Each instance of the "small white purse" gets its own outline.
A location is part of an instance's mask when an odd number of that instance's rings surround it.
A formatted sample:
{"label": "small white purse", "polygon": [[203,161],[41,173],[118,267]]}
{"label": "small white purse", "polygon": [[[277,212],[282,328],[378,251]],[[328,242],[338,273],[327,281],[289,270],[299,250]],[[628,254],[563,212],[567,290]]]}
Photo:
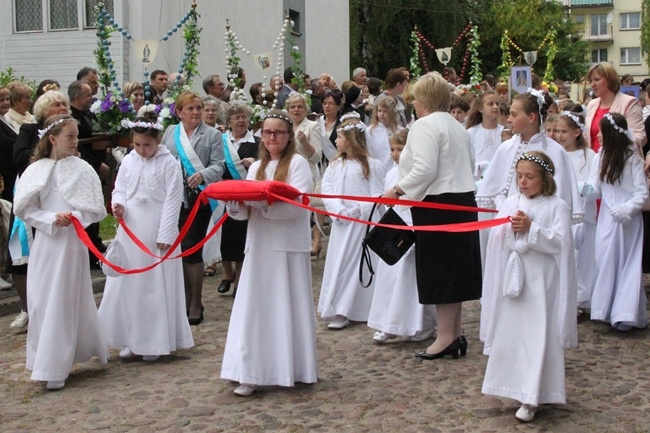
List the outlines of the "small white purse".
{"label": "small white purse", "polygon": [[[117,239],[116,239],[111,242],[104,255],[105,259],[114,265],[118,266],[122,268],[126,268],[128,263],[127,255],[125,249]],[[108,277],[120,277],[124,274],[121,274],[105,263],[102,262],[102,272]]]}

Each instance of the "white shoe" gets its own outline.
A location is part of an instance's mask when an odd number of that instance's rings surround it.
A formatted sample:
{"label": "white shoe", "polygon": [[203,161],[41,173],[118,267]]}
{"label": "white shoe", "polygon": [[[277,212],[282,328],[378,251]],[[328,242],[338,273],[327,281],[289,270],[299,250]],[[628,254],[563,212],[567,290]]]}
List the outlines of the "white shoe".
{"label": "white shoe", "polygon": [[48,381],[46,387],[49,390],[57,390],[62,389],[65,385],[65,381],[63,380],[59,381]]}
{"label": "white shoe", "polygon": [[158,355],[145,355],[141,358],[146,362],[152,362],[157,360],[161,357]]}
{"label": "white shoe", "polygon": [[410,341],[415,342],[421,342],[426,340],[433,336],[435,333],[435,328],[432,328],[428,330],[422,330],[415,333],[410,339]]}
{"label": "white shoe", "polygon": [[525,422],[529,422],[533,421],[535,415],[538,409],[538,406],[532,406],[527,404],[523,404],[518,410],[515,415],[518,420]]}
{"label": "white shoe", "polygon": [[390,339],[395,339],[397,336],[393,334],[382,332],[376,332],[373,337],[373,340],[378,342],[382,342],[382,343],[387,341]]}
{"label": "white shoe", "polygon": [[253,394],[256,390],[256,385],[244,384],[239,385],[234,391],[235,394],[241,396],[249,396]]}
{"label": "white shoe", "polygon": [[119,356],[122,358],[129,358],[135,355],[133,353],[128,347],[124,347],[119,353]]}
{"label": "white shoe", "polygon": [[342,329],[348,326],[349,324],[349,320],[344,316],[340,315],[336,315],[334,319],[327,325],[328,329]]}
{"label": "white shoe", "polygon": [[20,314],[14,319],[10,325],[11,330],[12,329],[22,329],[26,327],[28,323],[29,319],[28,313],[21,310]]}
{"label": "white shoe", "polygon": [[14,286],[9,282],[7,281],[2,278],[0,278],[0,290],[8,290],[12,288]]}
{"label": "white shoe", "polygon": [[633,326],[629,325],[628,325],[623,322],[616,322],[613,327],[617,330],[623,332],[627,332],[631,330]]}

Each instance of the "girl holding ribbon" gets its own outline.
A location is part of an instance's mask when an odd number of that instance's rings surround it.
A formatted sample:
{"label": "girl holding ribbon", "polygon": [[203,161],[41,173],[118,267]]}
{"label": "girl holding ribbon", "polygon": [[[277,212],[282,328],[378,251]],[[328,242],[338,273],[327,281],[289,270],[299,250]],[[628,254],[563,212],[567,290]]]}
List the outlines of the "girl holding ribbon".
{"label": "girl holding ribbon", "polygon": [[18,181],[14,201],[14,214],[36,230],[27,273],[27,291],[30,319],[27,341],[26,367],[32,371],[31,380],[47,381],[47,388],[51,390],[63,388],[74,363],[86,362],[96,355],[103,364],[107,362],[108,352],[100,332],[96,307],[87,259],[89,253],[71,225],[73,215],[85,226],[103,219],[106,213],[100,181],[96,173],[89,164],[75,156],[77,152],[77,121],[66,114],[51,116],[44,122],[44,129],[38,131],[39,139],[32,161]]}
{"label": "girl holding ribbon", "polygon": [[[194,344],[190,328],[186,318],[183,284],[182,263],[180,259],[169,259],[145,273],[108,275],[99,311],[100,327],[108,345],[114,347],[122,347],[119,357],[128,358],[136,354],[142,355],[144,361],[153,361],[178,349],[191,348]],[[163,124],[143,116],[132,122],[127,119],[122,121],[123,128],[132,130],[132,145],[134,150],[125,156],[117,176],[112,197],[113,214],[118,218],[123,218],[127,225],[149,250],[160,256],[167,253],[179,234],[178,225],[179,213],[183,195],[183,187],[180,168],[167,148],[159,143]],[[158,261],[144,252],[130,240],[123,229],[119,227],[115,239],[123,249],[128,268],[133,269],[146,267]],[[176,248],[172,255],[180,255],[180,248]]]}

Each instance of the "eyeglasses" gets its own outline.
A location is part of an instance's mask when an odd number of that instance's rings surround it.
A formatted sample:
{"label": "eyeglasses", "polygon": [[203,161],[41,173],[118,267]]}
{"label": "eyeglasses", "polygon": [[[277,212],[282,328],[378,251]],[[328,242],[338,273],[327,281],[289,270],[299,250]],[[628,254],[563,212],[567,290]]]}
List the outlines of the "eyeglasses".
{"label": "eyeglasses", "polygon": [[234,115],[229,118],[232,120],[238,121],[241,120],[248,120],[248,116],[246,115]]}
{"label": "eyeglasses", "polygon": [[269,130],[263,130],[261,133],[263,138],[269,138],[272,136],[278,138],[282,138],[286,134],[288,134],[288,131],[279,130],[275,131]]}

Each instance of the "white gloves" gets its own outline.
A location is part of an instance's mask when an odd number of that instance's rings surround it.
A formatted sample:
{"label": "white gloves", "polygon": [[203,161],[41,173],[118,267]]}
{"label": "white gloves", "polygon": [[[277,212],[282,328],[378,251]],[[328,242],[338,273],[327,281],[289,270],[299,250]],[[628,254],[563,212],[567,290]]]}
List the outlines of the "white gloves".
{"label": "white gloves", "polygon": [[[361,209],[357,206],[351,208],[342,210],[339,215],[346,216],[352,218],[359,219],[361,216]],[[338,218],[338,222],[339,221],[346,224],[350,223],[351,221],[340,218]]]}
{"label": "white gloves", "polygon": [[231,215],[238,214],[240,210],[240,202],[236,201],[226,201],[225,205],[226,205],[227,212]]}
{"label": "white gloves", "polygon": [[610,214],[615,221],[622,223],[626,223],[632,220],[631,216],[623,209],[622,210],[622,206],[615,206],[610,209]]}

